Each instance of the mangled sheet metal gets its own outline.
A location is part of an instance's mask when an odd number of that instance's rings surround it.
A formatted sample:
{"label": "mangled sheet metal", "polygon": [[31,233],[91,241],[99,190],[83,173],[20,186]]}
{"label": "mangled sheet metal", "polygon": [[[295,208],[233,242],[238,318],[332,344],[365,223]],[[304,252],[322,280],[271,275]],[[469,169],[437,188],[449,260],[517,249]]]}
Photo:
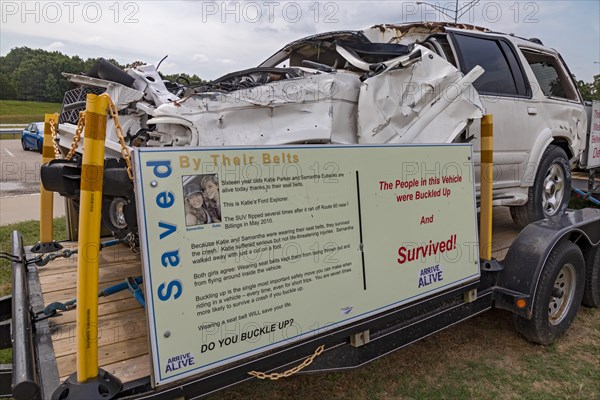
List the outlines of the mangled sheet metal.
{"label": "mangled sheet metal", "polygon": [[406,68],[389,69],[380,74],[366,80],[361,86],[358,105],[358,134],[360,143],[451,143],[466,127],[469,122],[476,118],[481,118],[484,108],[475,89],[470,84],[484,72],[479,66],[464,77],[455,67],[424,47],[417,46],[422,55],[421,60]]}
{"label": "mangled sheet metal", "polygon": [[359,77],[355,74],[341,71],[334,74],[309,74],[305,77],[274,82],[251,88],[224,93],[209,92],[195,95],[174,103],[165,104],[157,108],[152,119],[148,123],[157,125],[157,131],[163,132],[162,122],[174,122],[165,118],[171,116],[176,116],[190,122],[192,134],[189,145],[198,146],[220,146],[246,144],[262,144],[271,145],[308,142],[356,143],[356,110],[360,85]]}
{"label": "mangled sheet metal", "polygon": [[[164,143],[182,143],[170,136],[176,121],[167,117],[174,116],[186,120],[180,124],[190,127],[191,135],[185,144],[204,146],[249,144],[332,143],[440,143],[451,142],[473,119],[482,117],[483,109],[476,91],[470,84],[484,71],[479,67],[465,77],[453,66],[434,53],[417,45],[412,53],[420,52],[420,59],[405,68],[393,67],[402,57],[386,61],[387,69],[361,82],[360,75],[342,70],[326,73],[318,72],[306,73],[301,77],[274,82],[246,89],[229,92],[210,92],[197,94],[176,102],[159,105],[148,124],[157,126],[156,132],[165,136]],[[340,52],[356,67],[369,70],[371,64],[354,59],[340,48]]]}
{"label": "mangled sheet metal", "polygon": [[[94,71],[95,77],[70,76],[70,80],[82,85],[105,87],[123,112],[120,119],[126,134],[126,143],[133,147],[261,145],[275,145],[299,143],[450,143],[473,119],[481,117],[483,110],[476,91],[470,84],[483,72],[477,67],[465,77],[452,65],[434,52],[417,44],[420,39],[416,36],[434,32],[441,26],[410,26],[399,33],[397,26],[376,26],[364,31],[343,31],[311,36],[288,45],[257,67],[228,74],[216,80],[192,87],[169,82],[164,83],[153,65],[137,65],[124,72],[105,62]],[[61,144],[67,148],[75,131],[76,120],[60,124]],[[113,132],[107,135],[107,156],[120,156],[120,145]],[[400,35],[407,44],[374,42],[372,35]],[[114,131],[110,118],[107,124],[110,132]],[[105,82],[110,77],[114,82]]]}
{"label": "mangled sheet metal", "polygon": [[426,22],[421,22],[398,24],[381,24],[375,25],[361,32],[372,42],[408,44],[423,40],[433,34],[445,32],[447,28],[453,28],[477,32],[491,32],[486,28],[469,24],[430,21]]}

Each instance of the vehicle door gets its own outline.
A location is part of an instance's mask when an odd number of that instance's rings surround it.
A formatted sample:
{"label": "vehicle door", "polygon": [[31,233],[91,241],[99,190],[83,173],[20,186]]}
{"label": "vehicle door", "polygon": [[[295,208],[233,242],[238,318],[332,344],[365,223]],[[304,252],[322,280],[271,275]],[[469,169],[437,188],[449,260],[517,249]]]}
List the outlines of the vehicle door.
{"label": "vehicle door", "polygon": [[[478,92],[487,114],[493,114],[494,124],[494,188],[519,187],[528,162],[530,150],[535,140],[535,136],[530,134],[533,120],[540,118],[535,112],[535,102],[531,97],[532,92],[516,50],[510,41],[500,36],[449,30],[449,36],[455,52],[459,69],[465,74],[478,64],[485,69],[485,73],[472,84]],[[475,136],[473,143],[475,170],[477,187],[479,187],[480,141],[480,124],[472,124],[468,133]]]}
{"label": "vehicle door", "polygon": [[537,109],[541,118],[542,126],[533,127],[539,131],[543,129],[551,130],[553,138],[564,139],[571,146],[572,156],[578,156],[585,146],[587,118],[581,99],[571,74],[561,58],[557,53],[537,49],[533,47],[520,47],[523,61],[531,75],[530,80],[533,84],[533,98],[537,99],[540,105]]}

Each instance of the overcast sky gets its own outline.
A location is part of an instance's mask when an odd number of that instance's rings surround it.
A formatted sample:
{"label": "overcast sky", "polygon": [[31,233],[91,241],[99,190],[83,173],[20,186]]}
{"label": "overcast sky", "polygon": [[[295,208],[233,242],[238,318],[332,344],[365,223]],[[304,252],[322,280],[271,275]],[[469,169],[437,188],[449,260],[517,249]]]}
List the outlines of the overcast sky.
{"label": "overcast sky", "polygon": [[[138,60],[155,64],[166,55],[170,56],[159,68],[164,73],[186,72],[207,79],[213,79],[229,72],[255,66],[289,42],[314,33],[345,29],[360,29],[381,23],[397,23],[422,20],[449,21],[447,17],[427,6],[405,1],[284,1],[264,0],[236,2],[232,1],[66,1],[1,1],[0,54],[5,56],[12,48],[24,46],[59,51],[84,58],[93,57],[114,58],[123,65]],[[590,82],[600,71],[600,0],[558,1],[496,1],[482,0],[459,21],[488,27],[495,31],[513,33],[519,36],[540,38],[545,44],[560,51],[577,78]],[[430,1],[430,3],[454,9],[455,1]],[[459,7],[469,3],[460,1]]]}

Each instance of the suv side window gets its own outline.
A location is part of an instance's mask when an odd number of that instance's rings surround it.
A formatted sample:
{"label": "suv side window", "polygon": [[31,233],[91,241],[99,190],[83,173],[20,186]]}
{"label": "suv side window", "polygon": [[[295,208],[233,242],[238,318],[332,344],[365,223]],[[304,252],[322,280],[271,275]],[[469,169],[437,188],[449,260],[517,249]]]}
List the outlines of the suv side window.
{"label": "suv side window", "polygon": [[473,67],[480,65],[485,71],[483,75],[474,82],[474,86],[480,94],[507,96],[529,96],[528,87],[516,57],[510,45],[503,40],[455,33],[452,36],[457,45],[457,51],[463,73],[468,73]]}
{"label": "suv side window", "polygon": [[573,87],[566,78],[556,59],[552,55],[522,49],[522,51],[530,66],[539,84],[541,90],[546,97],[565,99],[577,101],[578,97]]}

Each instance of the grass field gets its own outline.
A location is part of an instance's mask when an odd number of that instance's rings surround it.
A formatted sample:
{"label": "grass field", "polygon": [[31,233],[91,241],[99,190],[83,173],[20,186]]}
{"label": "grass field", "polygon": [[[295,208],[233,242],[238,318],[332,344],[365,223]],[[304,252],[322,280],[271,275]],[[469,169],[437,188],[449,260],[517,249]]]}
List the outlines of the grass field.
{"label": "grass field", "polygon": [[[24,245],[34,245],[39,239],[39,221],[28,221],[24,222],[0,226],[0,251],[10,253],[12,252],[11,242],[12,232],[17,229],[21,233]],[[9,262],[0,258],[0,296],[11,293],[11,267]],[[66,232],[65,217],[53,219],[53,229],[55,240],[59,241],[66,239]]]}
{"label": "grass field", "polygon": [[430,400],[449,399],[553,400],[557,399],[600,400],[600,309],[581,308],[571,329],[555,345],[543,346],[527,343],[513,328],[512,317],[508,312],[492,310],[354,370],[296,376],[276,381],[252,380],[211,396],[207,400],[299,400],[316,399],[339,400],[402,400],[407,399]]}
{"label": "grass field", "polygon": [[31,122],[44,121],[44,114],[60,112],[61,108],[61,103],[35,102],[8,100],[0,100],[0,124],[27,124]]}
{"label": "grass field", "polygon": [[[24,245],[34,245],[39,239],[39,221],[29,221],[25,222],[0,226],[0,251],[10,253],[12,253],[11,239],[13,230],[17,230],[21,233]],[[11,269],[11,264],[6,260],[0,258],[0,297],[11,293],[12,278]],[[53,228],[54,236],[57,241],[66,239],[66,232],[65,217],[53,219]],[[11,362],[12,358],[12,353],[11,349],[0,350],[0,364],[6,364]]]}

